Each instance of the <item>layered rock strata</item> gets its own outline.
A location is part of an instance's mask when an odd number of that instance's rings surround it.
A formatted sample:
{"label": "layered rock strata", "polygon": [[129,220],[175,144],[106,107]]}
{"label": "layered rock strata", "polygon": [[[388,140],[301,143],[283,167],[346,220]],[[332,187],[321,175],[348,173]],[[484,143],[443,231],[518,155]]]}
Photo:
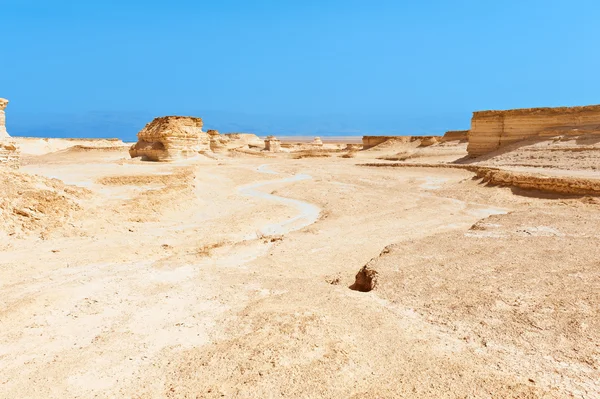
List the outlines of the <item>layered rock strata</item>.
{"label": "layered rock strata", "polygon": [[10,137],[6,129],[6,124],[5,109],[7,106],[9,101],[3,98],[0,98],[0,139]]}
{"label": "layered rock strata", "polygon": [[146,160],[155,161],[173,161],[196,156],[201,152],[206,151],[210,151],[210,137],[208,133],[202,131],[203,122],[201,118],[178,116],[167,116],[156,118],[145,126],[138,134],[138,142],[132,146],[129,152],[132,158],[141,157]]}
{"label": "layered rock strata", "polygon": [[441,142],[457,141],[467,141],[468,139],[468,130],[458,130],[456,131],[447,131],[443,136],[441,140]]}
{"label": "layered rock strata", "polygon": [[6,167],[15,169],[19,167],[20,159],[20,154],[18,148],[15,143],[6,138],[0,140],[0,167]]}
{"label": "layered rock strata", "polygon": [[471,123],[471,128],[468,135],[468,153],[472,156],[479,156],[496,150],[508,144],[528,138],[539,136],[548,136],[566,134],[596,133],[600,135],[600,104],[590,106],[547,108],[518,109],[502,111],[484,111],[474,112]]}
{"label": "layered rock strata", "polygon": [[420,145],[421,147],[425,147],[430,146],[439,142],[440,140],[441,139],[437,136],[428,136],[426,137],[422,137],[421,140]]}
{"label": "layered rock strata", "polygon": [[265,140],[264,139],[265,147],[265,151],[272,152],[280,152],[281,150],[281,142],[274,136],[267,136]]}

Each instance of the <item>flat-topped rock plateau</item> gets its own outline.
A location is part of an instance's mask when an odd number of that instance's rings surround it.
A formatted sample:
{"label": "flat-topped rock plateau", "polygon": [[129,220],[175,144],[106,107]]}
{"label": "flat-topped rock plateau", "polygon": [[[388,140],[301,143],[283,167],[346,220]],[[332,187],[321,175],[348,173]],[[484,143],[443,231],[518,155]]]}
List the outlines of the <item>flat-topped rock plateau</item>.
{"label": "flat-topped rock plateau", "polygon": [[298,141],[236,133],[202,132],[201,119],[168,117],[147,124],[133,149],[118,140],[11,139],[20,147],[21,167],[0,169],[0,398],[599,398],[600,390],[600,137],[586,131],[524,136],[489,147],[477,157],[469,156],[471,140],[485,121],[485,140],[493,135],[490,115],[481,115],[472,129],[435,136],[366,138],[364,142],[308,138]]}

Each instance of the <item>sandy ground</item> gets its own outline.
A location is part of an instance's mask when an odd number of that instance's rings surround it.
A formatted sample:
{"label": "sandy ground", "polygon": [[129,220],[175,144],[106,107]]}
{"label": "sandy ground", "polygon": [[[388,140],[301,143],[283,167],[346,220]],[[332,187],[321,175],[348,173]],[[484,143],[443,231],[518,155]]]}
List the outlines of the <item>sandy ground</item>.
{"label": "sandy ground", "polygon": [[[2,232],[0,236],[0,398],[236,398],[600,398],[600,201],[595,198],[567,198],[529,191],[485,186],[466,170],[423,168],[370,168],[359,165],[382,156],[376,151],[364,151],[353,157],[333,156],[301,159],[223,155],[169,164],[129,160],[125,149],[71,149],[26,158],[20,171],[6,176]],[[370,293],[351,290],[356,274],[365,264],[377,272],[377,285]],[[425,157],[430,162],[459,157],[464,150],[442,148]],[[62,210],[47,212],[44,203]]]}

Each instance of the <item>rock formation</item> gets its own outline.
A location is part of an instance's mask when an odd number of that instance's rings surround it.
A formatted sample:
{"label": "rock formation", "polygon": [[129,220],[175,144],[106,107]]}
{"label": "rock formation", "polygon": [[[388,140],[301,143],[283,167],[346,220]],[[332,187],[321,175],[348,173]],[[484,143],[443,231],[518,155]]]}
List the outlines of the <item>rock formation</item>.
{"label": "rock formation", "polygon": [[138,134],[138,142],[132,146],[129,152],[132,158],[141,157],[146,160],[155,161],[172,161],[185,158],[193,157],[204,151],[210,151],[210,137],[207,133],[202,131],[202,127],[203,123],[201,118],[177,116],[158,117],[145,126]]}
{"label": "rock formation", "polygon": [[8,104],[9,101],[5,99],[1,98],[0,99],[0,139],[3,138],[10,137],[7,132],[5,124],[6,124],[5,109]]}
{"label": "rock formation", "polygon": [[323,143],[320,137],[315,137],[312,143],[313,146],[323,147]]}
{"label": "rock formation", "polygon": [[20,156],[18,148],[15,144],[7,139],[0,139],[0,167],[18,168]]}
{"label": "rock formation", "polygon": [[468,140],[468,130],[459,130],[455,131],[447,131],[443,136],[441,140],[441,142],[455,141],[461,141],[463,142]]}
{"label": "rock formation", "polygon": [[18,168],[20,156],[18,148],[13,140],[11,140],[5,125],[6,118],[5,117],[5,109],[9,101],[0,97],[0,167]]}
{"label": "rock formation", "polygon": [[363,150],[371,148],[383,143],[390,141],[399,144],[409,143],[417,141],[420,141],[423,146],[431,145],[438,142],[441,136],[363,136],[362,140],[363,142]]}
{"label": "rock formation", "polygon": [[265,140],[264,139],[265,147],[265,151],[274,152],[280,152],[281,148],[281,144],[279,140],[274,136],[267,136]]}
{"label": "rock formation", "polygon": [[210,129],[212,130],[207,130],[207,134],[209,135],[210,139],[210,147],[211,151],[216,152],[223,152],[227,151],[227,145],[231,140],[227,137],[223,135],[220,135],[218,131]]}
{"label": "rock formation", "polygon": [[424,136],[426,137],[421,137],[420,147],[425,147],[430,146],[439,142],[440,140],[441,139],[437,136]]}
{"label": "rock formation", "polygon": [[502,111],[484,111],[474,112],[471,123],[471,129],[468,135],[468,153],[472,156],[479,156],[498,149],[503,146],[527,138],[539,136],[548,136],[565,134],[578,135],[584,133],[595,133],[600,134],[600,104],[590,106],[547,108],[518,109]]}

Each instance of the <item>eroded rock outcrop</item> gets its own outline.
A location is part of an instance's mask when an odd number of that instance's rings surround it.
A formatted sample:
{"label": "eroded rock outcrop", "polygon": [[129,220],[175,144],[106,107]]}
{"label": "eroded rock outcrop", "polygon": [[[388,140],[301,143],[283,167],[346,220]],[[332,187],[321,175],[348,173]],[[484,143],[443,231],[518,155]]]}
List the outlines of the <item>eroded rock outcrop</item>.
{"label": "eroded rock outcrop", "polygon": [[210,151],[210,137],[208,133],[202,131],[202,127],[203,123],[201,118],[178,116],[167,116],[156,118],[145,126],[138,134],[138,142],[132,146],[129,152],[132,158],[141,157],[146,160],[155,161],[172,161],[196,156],[203,151]]}
{"label": "eroded rock outcrop", "polygon": [[20,156],[18,148],[15,142],[10,137],[6,129],[5,122],[6,122],[5,111],[9,101],[0,97],[0,167],[18,168]]}
{"label": "eroded rock outcrop", "polygon": [[314,146],[318,147],[322,147],[323,145],[323,143],[320,137],[315,137],[311,144]]}
{"label": "eroded rock outcrop", "polygon": [[19,167],[20,159],[20,154],[18,148],[15,143],[7,139],[0,139],[0,167],[6,167],[15,169]]}
{"label": "eroded rock outcrop", "polygon": [[468,130],[458,130],[454,131],[447,131],[443,136],[440,142],[459,141],[463,142],[468,140]]}
{"label": "eroded rock outcrop", "polygon": [[265,147],[265,151],[272,152],[280,152],[281,150],[281,142],[274,136],[267,136],[265,140],[264,139]]}
{"label": "eroded rock outcrop", "polygon": [[486,111],[474,112],[468,137],[468,153],[472,156],[479,156],[496,150],[508,144],[528,138],[539,136],[546,137],[551,135],[593,133],[600,134],[600,104],[590,106],[547,108],[518,109],[502,111]]}
{"label": "eroded rock outcrop", "polygon": [[9,101],[3,98],[0,98],[0,139],[10,137],[6,129],[6,123],[5,110],[7,106]]}
{"label": "eroded rock outcrop", "polygon": [[400,144],[413,143],[418,141],[423,146],[428,146],[436,143],[440,141],[441,137],[439,136],[363,136],[362,140],[363,144],[363,149],[369,149],[384,143],[392,142],[395,144]]}
{"label": "eroded rock outcrop", "polygon": [[432,145],[437,144],[440,140],[441,139],[437,136],[426,136],[421,138],[420,146],[423,147],[431,146]]}

